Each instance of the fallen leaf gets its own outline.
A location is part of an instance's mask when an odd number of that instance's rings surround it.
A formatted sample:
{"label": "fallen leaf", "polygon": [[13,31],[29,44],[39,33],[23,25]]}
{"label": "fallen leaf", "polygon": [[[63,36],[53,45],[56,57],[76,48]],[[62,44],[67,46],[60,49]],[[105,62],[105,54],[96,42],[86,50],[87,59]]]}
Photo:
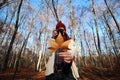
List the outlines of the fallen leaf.
{"label": "fallen leaf", "polygon": [[49,40],[50,46],[48,49],[55,51],[60,48],[61,49],[64,51],[67,51],[69,49],[68,46],[71,40],[64,41],[64,39],[61,34],[60,32],[58,36],[56,39],[56,40],[51,39]]}

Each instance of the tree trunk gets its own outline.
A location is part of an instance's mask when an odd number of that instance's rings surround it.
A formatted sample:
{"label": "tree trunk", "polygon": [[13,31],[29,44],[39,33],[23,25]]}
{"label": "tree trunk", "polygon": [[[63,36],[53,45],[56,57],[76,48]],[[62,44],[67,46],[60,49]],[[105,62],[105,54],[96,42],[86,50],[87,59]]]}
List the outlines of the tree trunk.
{"label": "tree trunk", "polygon": [[31,31],[30,31],[27,36],[27,37],[24,42],[20,51],[18,54],[18,55],[15,67],[16,68],[14,74],[13,73],[13,78],[12,79],[14,80],[15,76],[19,66],[19,64],[21,57],[22,52],[25,46],[26,44],[27,46],[27,42],[29,38]]}
{"label": "tree trunk", "polygon": [[[101,27],[101,29],[103,36],[103,42],[105,46],[106,52],[105,51],[106,55],[105,53],[106,57],[105,55],[106,60],[108,60],[108,62],[106,63],[104,63],[104,65],[109,64],[109,65],[112,71],[113,67],[112,62],[110,57],[109,56],[110,53],[106,43],[107,39],[106,41],[106,36],[104,35],[105,33],[103,32],[104,30],[103,31]],[[106,32],[106,34],[108,34],[107,31]],[[103,57],[104,57],[104,56],[103,55]]]}
{"label": "tree trunk", "polygon": [[120,33],[120,28],[118,23],[115,17],[108,4],[106,0],[104,0],[105,4],[106,4],[107,8],[111,15],[113,19],[114,20],[119,33]]}
{"label": "tree trunk", "polygon": [[[45,41],[46,41],[46,38],[48,38],[46,37],[46,31],[44,32],[44,40],[43,40],[44,42],[42,42],[42,44],[41,44],[41,50],[39,51],[39,59],[38,59],[38,63],[37,63],[37,70],[41,71],[42,70],[42,66],[41,65],[42,64],[41,60],[42,60],[42,53],[44,53],[44,48],[45,48]],[[44,61],[43,62],[44,63]],[[41,34],[40,34],[41,35]],[[40,40],[41,41],[41,40]],[[41,64],[40,63],[41,63]]]}
{"label": "tree trunk", "polygon": [[[5,19],[2,26],[0,26],[1,31],[2,30],[4,26],[5,22],[6,23],[8,16],[8,10],[7,10]],[[2,45],[3,42],[7,33],[7,27],[4,34],[4,35],[0,43]]]}
{"label": "tree trunk", "polygon": [[[86,38],[86,33],[84,29],[84,36],[85,42],[87,46],[88,52],[90,57],[90,61],[93,61],[91,59],[91,52],[90,54],[91,51],[89,47],[89,45]],[[90,62],[90,63],[91,63],[92,62]]]}
{"label": "tree trunk", "polygon": [[[1,42],[1,45],[5,39],[7,41],[5,42],[7,45],[10,35],[11,31],[11,27],[10,26],[15,15],[16,9],[18,8],[15,8],[14,12],[13,12],[11,17],[10,20],[9,24],[6,26],[6,30],[4,36],[4,37]],[[6,39],[5,37],[8,33],[8,37]],[[8,27],[9,27],[9,28],[8,29]],[[10,30],[9,31],[9,29],[10,29]]]}
{"label": "tree trunk", "polygon": [[99,32],[97,23],[96,19],[96,15],[94,7],[94,0],[92,0],[92,11],[94,16],[94,20],[96,28],[97,39],[97,43],[98,47],[97,45],[97,51],[99,55],[98,58],[99,56],[99,62],[101,70],[101,76],[103,76],[102,68],[103,69],[102,67],[103,63],[101,57],[101,53],[100,40],[98,30]]}
{"label": "tree trunk", "polygon": [[90,65],[93,64],[91,65],[95,65],[94,60],[92,57],[91,51],[88,43],[86,38],[87,36],[86,37],[86,32],[84,30],[84,36],[87,47],[89,52],[88,51],[90,58]]}
{"label": "tree trunk", "polygon": [[[93,38],[94,44],[96,50],[97,52],[97,46],[96,42],[95,35],[94,31],[93,26],[91,26]],[[96,66],[99,66],[96,64],[95,62]],[[96,62],[96,60],[93,61]],[[97,53],[98,55],[98,52]],[[95,55],[96,55],[96,54],[95,53]],[[94,59],[95,59],[95,58],[94,57]]]}
{"label": "tree trunk", "polygon": [[107,30],[109,34],[109,38],[111,42],[111,45],[113,42],[113,46],[112,46],[116,56],[118,58],[117,54],[118,54],[117,46],[116,45],[113,33],[112,32],[111,28],[108,22],[104,13],[103,14],[103,15],[105,22],[107,26],[105,26],[109,29]]}
{"label": "tree trunk", "polygon": [[6,71],[9,58],[9,56],[11,52],[12,48],[15,38],[15,37],[17,33],[18,28],[19,26],[18,27],[19,20],[20,10],[22,5],[22,1],[24,0],[21,0],[19,5],[17,15],[15,27],[14,33],[11,40],[9,47],[6,54],[4,62],[2,67],[2,71]]}
{"label": "tree trunk", "polygon": [[0,8],[7,3],[8,0],[2,0],[0,4]]}
{"label": "tree trunk", "polygon": [[55,9],[54,0],[52,0],[52,4],[54,12],[55,17],[57,22],[59,22],[59,18],[57,13],[57,9]]}

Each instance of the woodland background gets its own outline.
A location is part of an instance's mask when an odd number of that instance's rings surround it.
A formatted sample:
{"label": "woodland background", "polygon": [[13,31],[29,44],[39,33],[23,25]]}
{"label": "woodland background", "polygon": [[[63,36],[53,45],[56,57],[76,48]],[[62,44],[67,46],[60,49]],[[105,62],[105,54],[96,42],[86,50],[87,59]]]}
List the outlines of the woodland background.
{"label": "woodland background", "polygon": [[120,0],[0,0],[0,80],[45,80],[45,73],[44,75],[46,61],[48,56],[45,55],[47,49],[49,44],[49,42],[48,42],[51,37],[52,31],[55,27],[57,23],[57,22],[61,20],[66,26],[67,28],[67,32],[72,39],[74,39],[77,45],[78,52],[77,55],[77,62],[76,64],[79,70],[80,78],[82,80],[119,80],[120,78]]}

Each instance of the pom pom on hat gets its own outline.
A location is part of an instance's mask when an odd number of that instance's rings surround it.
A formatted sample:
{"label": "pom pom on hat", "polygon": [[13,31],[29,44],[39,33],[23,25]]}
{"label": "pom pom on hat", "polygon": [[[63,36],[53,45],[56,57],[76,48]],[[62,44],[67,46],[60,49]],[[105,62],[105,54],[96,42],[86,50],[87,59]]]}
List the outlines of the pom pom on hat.
{"label": "pom pom on hat", "polygon": [[59,21],[56,26],[56,30],[60,28],[60,27],[64,28],[65,32],[66,30],[66,26],[60,21]]}

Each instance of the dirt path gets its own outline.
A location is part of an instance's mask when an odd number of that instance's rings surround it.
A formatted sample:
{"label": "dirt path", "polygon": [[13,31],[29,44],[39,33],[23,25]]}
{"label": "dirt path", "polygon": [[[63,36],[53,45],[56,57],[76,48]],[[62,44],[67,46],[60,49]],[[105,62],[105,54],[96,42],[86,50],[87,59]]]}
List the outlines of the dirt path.
{"label": "dirt path", "polygon": [[[16,72],[15,80],[45,80],[45,73],[43,72],[36,72],[33,70],[27,69],[23,68],[25,69],[19,69],[17,73]],[[14,74],[14,70],[13,69],[9,69],[11,70],[7,70],[6,72],[0,72],[0,80],[12,80],[13,74]]]}
{"label": "dirt path", "polygon": [[[85,67],[81,68],[80,72],[81,76],[81,79],[79,80],[120,80],[120,66],[117,66],[112,69],[114,70],[110,70],[110,68],[103,68],[102,72],[103,74],[103,75],[102,77],[100,72],[102,71],[98,68],[97,68],[86,66],[88,67]],[[26,68],[22,68],[20,69],[19,69],[15,77],[15,80],[45,80],[45,73],[44,71],[40,72],[35,72],[34,70]],[[13,80],[12,78],[14,71],[14,69],[10,69],[5,72],[0,72],[0,80]]]}

